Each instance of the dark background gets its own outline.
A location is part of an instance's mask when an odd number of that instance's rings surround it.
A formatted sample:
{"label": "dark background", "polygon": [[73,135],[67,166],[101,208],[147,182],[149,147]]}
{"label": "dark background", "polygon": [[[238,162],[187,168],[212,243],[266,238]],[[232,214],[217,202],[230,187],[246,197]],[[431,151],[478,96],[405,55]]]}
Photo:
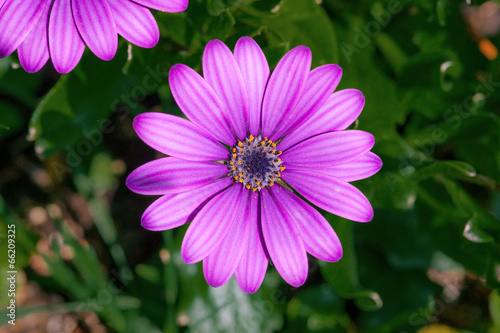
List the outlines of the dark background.
{"label": "dark background", "polygon": [[[16,54],[0,61],[0,249],[7,254],[7,225],[16,225],[17,326],[4,325],[0,332],[417,332],[500,332],[500,153],[500,61],[495,52],[500,40],[498,7],[472,0],[469,6],[465,1],[277,0],[191,0],[187,12],[177,14],[154,12],[161,29],[161,42],[151,50],[128,45],[121,37],[118,55],[110,62],[101,61],[87,50],[75,71],[60,77],[49,63],[38,74],[27,74],[19,66]],[[313,52],[313,67],[328,63],[340,63],[344,73],[339,89],[356,88],[364,93],[367,103],[355,127],[373,133],[377,141],[373,150],[385,163],[376,176],[355,183],[369,198],[375,210],[374,220],[366,224],[351,222],[323,212],[337,232],[344,247],[344,256],[339,263],[323,263],[311,258],[308,281],[299,289],[288,286],[271,266],[261,288],[253,295],[245,295],[232,278],[223,288],[209,288],[204,280],[200,263],[186,266],[180,257],[180,245],[187,226],[169,232],[149,232],[140,227],[140,215],[155,198],[133,194],[123,185],[127,174],[140,165],[157,157],[155,152],[138,139],[131,126],[132,118],[143,111],[160,111],[181,115],[170,94],[167,73],[174,63],[184,63],[201,72],[202,49],[210,39],[221,39],[232,48],[239,37],[250,35],[262,46],[272,68],[291,47],[307,44]],[[6,279],[1,277],[1,309],[8,305]],[[0,310],[0,325],[7,322],[6,310]],[[0,269],[7,272],[7,260],[1,259]]]}

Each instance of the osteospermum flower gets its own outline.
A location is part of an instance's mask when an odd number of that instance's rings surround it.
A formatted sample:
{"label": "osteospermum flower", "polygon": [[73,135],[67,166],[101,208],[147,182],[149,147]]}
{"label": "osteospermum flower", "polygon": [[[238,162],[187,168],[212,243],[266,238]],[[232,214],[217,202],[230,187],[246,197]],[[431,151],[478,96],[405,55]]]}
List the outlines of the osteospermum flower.
{"label": "osteospermum flower", "polygon": [[188,0],[0,0],[0,58],[8,56],[17,49],[21,65],[28,72],[38,72],[51,57],[55,69],[60,73],[66,73],[72,70],[78,63],[87,45],[96,56],[104,60],[109,60],[113,58],[117,49],[117,33],[133,44],[147,48],[155,46],[159,39],[159,31],[156,21],[148,8],[168,12],[178,12],[183,11],[187,8]]}
{"label": "osteospermum flower", "polygon": [[369,133],[357,130],[345,130],[359,115],[365,103],[361,91],[349,89],[333,93],[341,78],[341,68],[336,65],[325,65],[311,70],[311,52],[305,45],[294,48],[283,57],[271,75],[264,53],[250,37],[243,37],[237,43],[233,54],[222,42],[215,40],[208,43],[203,56],[203,77],[185,65],[179,64],[172,67],[169,78],[172,93],[178,105],[189,120],[162,113],[144,113],[134,119],[133,126],[140,138],[153,148],[169,156],[144,164],[127,177],[127,186],[134,192],[147,195],[163,195],[146,210],[142,217],[142,226],[150,230],[171,229],[192,221],[183,240],[181,254],[187,264],[203,260],[203,270],[209,286],[222,286],[234,274],[242,290],[251,294],[258,289],[264,279],[269,257],[284,280],[296,287],[304,284],[308,273],[307,252],[321,260],[336,262],[342,257],[342,249],[338,237],[326,219],[305,200],[329,212],[354,221],[365,222],[372,220],[373,210],[367,198],[349,182],[371,176],[381,168],[382,161],[370,151],[374,144],[374,137]]}

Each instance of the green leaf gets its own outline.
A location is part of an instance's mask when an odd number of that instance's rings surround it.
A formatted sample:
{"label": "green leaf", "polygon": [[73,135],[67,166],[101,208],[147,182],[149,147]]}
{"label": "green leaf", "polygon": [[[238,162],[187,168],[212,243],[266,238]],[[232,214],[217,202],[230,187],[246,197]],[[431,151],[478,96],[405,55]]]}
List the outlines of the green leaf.
{"label": "green leaf", "polygon": [[[145,94],[149,92],[146,85],[133,76],[124,76],[121,70],[127,59],[126,49],[120,48],[119,52],[112,61],[106,62],[90,57],[84,57],[75,71],[62,77],[43,99],[35,110],[30,121],[30,140],[34,140],[36,152],[42,157],[47,157],[77,143],[81,144],[81,148],[75,147],[79,155],[86,156],[98,145],[102,144],[102,131],[111,112],[122,104],[127,104],[127,111],[140,109],[140,105],[135,101],[131,91],[134,87],[134,94]],[[90,137],[95,130],[100,134],[101,142],[93,142]],[[142,75],[146,75],[152,68],[142,68]],[[101,76],[106,72],[106,80]]]}
{"label": "green leaf", "polygon": [[339,219],[334,228],[342,243],[343,251],[343,257],[338,263],[330,263],[320,262],[320,268],[323,276],[328,283],[332,286],[333,290],[343,297],[349,299],[354,299],[357,306],[366,311],[372,311],[382,307],[382,300],[376,291],[364,289],[360,284],[357,269],[357,262],[354,245],[353,232],[353,222]]}
{"label": "green leaf", "polygon": [[408,57],[404,50],[387,34],[383,33],[379,33],[375,38],[376,45],[380,50],[384,56],[395,73],[399,74],[405,65],[408,61]]}
{"label": "green leaf", "polygon": [[257,17],[262,18],[268,17],[273,15],[281,6],[286,0],[253,0],[249,6],[244,6],[243,9],[250,14]]}
{"label": "green leaf", "polygon": [[465,212],[469,214],[473,214],[476,210],[478,208],[475,202],[468,194],[457,182],[446,178],[440,180],[443,184],[451,198],[453,202],[460,210]]}
{"label": "green leaf", "polygon": [[125,253],[121,245],[117,244],[117,231],[107,202],[104,196],[117,184],[117,176],[113,170],[113,159],[106,153],[102,152],[96,154],[92,157],[88,171],[88,175],[80,169],[76,170],[73,175],[73,179],[75,186],[80,194],[87,199],[89,210],[95,223],[95,225],[101,237],[108,247],[111,254],[116,264],[122,269],[128,269]]}
{"label": "green leaf", "polygon": [[263,53],[264,51],[265,55],[270,67],[273,68],[277,65],[279,61],[288,50],[289,50],[290,46],[286,43],[283,43],[275,45],[264,48]]}
{"label": "green leaf", "polygon": [[486,273],[489,259],[485,254],[491,250],[491,244],[479,243],[473,243],[464,237],[464,229],[467,222],[475,212],[480,212],[481,208],[477,206],[456,182],[445,178],[438,180],[430,180],[424,181],[419,184],[419,190],[417,200],[415,206],[418,216],[421,230],[431,238],[436,248],[466,268],[482,275]]}
{"label": "green leaf", "polygon": [[142,264],[138,264],[135,268],[135,273],[140,277],[152,284],[160,284],[161,282],[161,275],[160,271],[158,267],[152,265]]}
{"label": "green leaf", "polygon": [[258,296],[243,293],[233,278],[227,282],[224,286],[217,288],[213,288],[209,287],[205,297],[199,294],[196,295],[187,313],[190,319],[189,327],[191,331],[200,332],[253,332],[257,333],[264,332],[274,332],[276,328],[274,317],[277,310],[277,305],[269,301],[261,301]]}
{"label": "green leaf", "polygon": [[339,46],[341,55],[339,63],[343,69],[343,76],[338,89],[353,88],[360,90],[364,94],[366,101],[363,111],[359,118],[359,129],[365,130],[371,133],[379,140],[398,140],[396,130],[398,124],[403,123],[409,109],[407,104],[400,101],[398,86],[395,81],[384,72],[378,64],[378,60],[375,59],[376,51],[374,43],[369,38],[362,43],[359,42],[359,27],[367,24],[364,20],[356,16],[346,13],[344,18],[347,23],[347,27],[335,21],[335,30],[341,42]]}
{"label": "green leaf", "polygon": [[[406,140],[411,146],[424,148],[427,145],[435,148],[438,145],[466,138],[466,142],[473,143],[473,147],[478,145],[471,140],[479,140],[485,136],[491,136],[492,133],[500,133],[500,118],[493,114],[479,111],[474,109],[474,105],[467,111],[462,108],[458,112],[450,107],[446,117],[444,117],[442,122],[420,128],[419,131],[406,135]],[[474,104],[472,100],[471,104]]]}
{"label": "green leaf", "polygon": [[189,47],[193,46],[193,42],[195,37],[200,37],[197,31],[194,27],[192,22],[186,12],[180,13],[158,13],[156,17],[160,31],[161,36],[167,36],[175,42],[185,47]]}
{"label": "green leaf", "polygon": [[[338,48],[336,35],[331,21],[323,7],[319,5],[313,0],[286,0],[275,8],[275,15],[270,15],[262,19],[263,24],[278,38],[269,36],[272,44],[278,44],[284,42],[289,42],[291,47],[302,45],[306,45],[311,49],[313,57],[313,63],[312,67],[330,63],[338,63]],[[252,15],[252,10],[247,12]]]}
{"label": "green leaf", "polygon": [[206,31],[206,35],[208,39],[216,39],[225,40],[231,30],[235,24],[235,19],[230,11],[226,10],[216,17],[212,17],[209,21],[208,26]]}
{"label": "green leaf", "polygon": [[489,299],[489,308],[491,317],[493,321],[494,326],[493,331],[500,331],[500,298],[499,291],[497,290],[493,290],[490,292]]}
{"label": "green leaf", "polygon": [[446,24],[446,1],[444,0],[438,0],[436,3],[436,13],[439,23],[441,26],[445,26]]}
{"label": "green leaf", "polygon": [[333,290],[327,283],[320,285],[314,285],[302,290],[297,294],[293,298],[288,304],[287,309],[287,317],[290,322],[290,326],[294,327],[296,332],[343,332],[348,330],[351,325],[351,320],[345,310],[345,303]]}
{"label": "green leaf", "polygon": [[78,243],[69,227],[61,221],[55,221],[57,228],[62,232],[63,242],[72,248],[73,254],[71,261],[76,268],[86,286],[96,292],[101,289],[107,287],[107,279],[100,265],[97,255],[92,248],[84,248]]}
{"label": "green leaf", "polygon": [[[449,179],[442,179],[443,183],[454,203],[458,208],[472,216],[469,220],[471,232],[479,232],[479,229],[492,232],[500,232],[500,221],[486,211],[456,182]],[[474,238],[472,233],[470,238]],[[464,230],[464,235],[466,234]]]}
{"label": "green leaf", "polygon": [[[478,174],[476,177],[470,180],[471,181],[490,188],[494,190],[500,188],[498,181],[500,180],[500,140],[492,136],[490,137],[472,139],[466,135],[463,140],[456,143],[455,154],[457,159],[460,159],[474,166]],[[478,125],[481,129],[482,127],[487,134],[488,129],[486,126]],[[495,133],[494,129],[489,133]]]}
{"label": "green leaf", "polygon": [[442,175],[454,178],[463,179],[468,179],[476,176],[476,172],[474,168],[469,164],[465,162],[459,161],[439,161],[427,166],[422,168],[417,171],[414,176],[414,180],[418,182],[428,178],[433,177],[437,175]]}
{"label": "green leaf", "polygon": [[482,214],[475,213],[471,218],[466,224],[464,229],[463,234],[465,238],[472,242],[479,243],[488,243],[493,242],[495,238],[491,235],[482,229],[481,230],[481,225],[485,224],[484,217]]}
{"label": "green leaf", "polygon": [[213,16],[218,16],[223,13],[226,9],[226,6],[223,0],[207,0],[207,5],[208,13]]}
{"label": "green leaf", "polygon": [[[417,185],[405,174],[401,173],[401,169],[389,169],[387,166],[387,169],[373,176],[368,179],[356,182],[356,186],[366,195],[374,207],[403,210],[408,210],[413,207],[417,194]],[[386,168],[386,163],[389,164],[390,160],[384,160],[384,168]],[[380,195],[380,193],[384,193],[384,195]]]}

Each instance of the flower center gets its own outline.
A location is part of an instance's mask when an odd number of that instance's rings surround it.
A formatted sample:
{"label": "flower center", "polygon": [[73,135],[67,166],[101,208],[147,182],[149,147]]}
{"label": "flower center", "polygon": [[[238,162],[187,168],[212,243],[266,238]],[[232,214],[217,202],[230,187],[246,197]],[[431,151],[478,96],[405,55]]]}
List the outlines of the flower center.
{"label": "flower center", "polygon": [[260,136],[256,137],[251,135],[243,141],[238,142],[233,147],[230,155],[228,161],[229,174],[235,182],[243,184],[248,190],[259,191],[266,186],[273,186],[276,181],[280,179],[280,173],[286,168],[282,165],[283,161],[278,157],[282,152],[276,150],[276,143]]}

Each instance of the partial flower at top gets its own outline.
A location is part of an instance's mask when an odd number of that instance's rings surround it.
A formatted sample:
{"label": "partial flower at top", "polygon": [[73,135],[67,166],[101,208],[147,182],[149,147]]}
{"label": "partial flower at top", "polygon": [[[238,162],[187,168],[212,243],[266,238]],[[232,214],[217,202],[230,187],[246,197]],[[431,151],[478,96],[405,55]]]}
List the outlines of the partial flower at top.
{"label": "partial flower at top", "polygon": [[163,113],[143,113],[134,119],[133,126],[140,138],[151,147],[169,156],[142,165],[128,176],[126,183],[133,192],[146,195],[162,195],[142,215],[142,226],[153,231],[170,229],[191,222],[183,241],[181,255],[186,264],[203,260],[203,269],[208,284],[215,287],[223,285],[234,274],[243,292],[254,293],[265,278],[269,257],[280,274],[290,285],[297,287],[304,283],[308,274],[308,253],[322,260],[334,262],[342,258],[342,248],[338,237],[326,219],[306,201],[332,213],[354,221],[365,222],[372,220],[373,210],[367,198],[349,182],[369,177],[382,167],[381,159],[370,152],[375,140],[371,134],[358,130],[346,130],[361,113],[365,100],[359,90],[347,89],[333,93],[341,78],[342,70],[338,65],[324,65],[311,70],[311,52],[305,45],[294,48],[283,57],[271,75],[265,56],[253,39],[245,37],[238,41],[233,54],[222,41],[212,40],[206,47],[203,57],[203,77],[189,67],[179,64],[172,67],[169,80],[173,96],[188,120]]}
{"label": "partial flower at top", "polygon": [[8,56],[17,49],[21,65],[26,71],[31,73],[39,71],[51,57],[55,69],[60,73],[68,73],[78,64],[87,45],[94,54],[101,59],[108,60],[113,58],[117,50],[118,33],[131,43],[141,47],[150,48],[155,46],[159,39],[159,31],[156,21],[148,8],[166,12],[181,12],[187,8],[188,0],[0,0],[0,58]]}

